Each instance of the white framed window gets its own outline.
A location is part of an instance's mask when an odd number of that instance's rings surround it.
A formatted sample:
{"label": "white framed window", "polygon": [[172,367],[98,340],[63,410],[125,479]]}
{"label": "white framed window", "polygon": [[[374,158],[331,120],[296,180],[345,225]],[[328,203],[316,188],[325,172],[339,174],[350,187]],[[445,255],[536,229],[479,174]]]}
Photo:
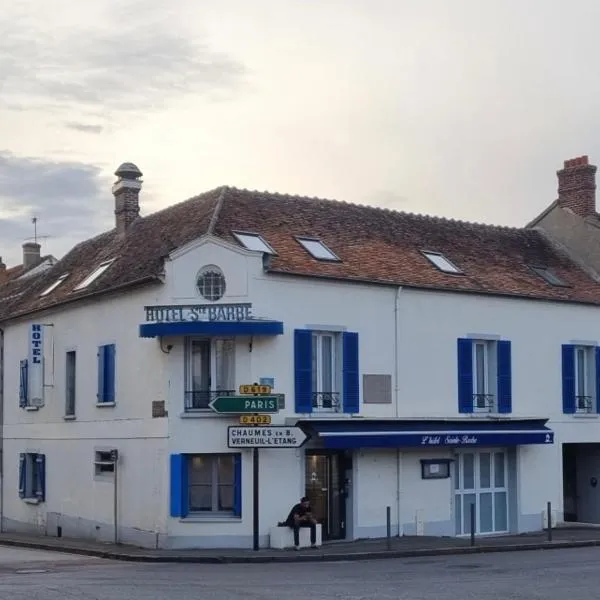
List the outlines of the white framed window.
{"label": "white framed window", "polygon": [[115,259],[111,259],[101,263],[99,266],[74,288],[74,291],[78,291],[87,287],[101,276],[111,265]]}
{"label": "white framed window", "polygon": [[340,334],[333,332],[313,332],[312,337],[312,381],[313,409],[318,410],[337,412],[341,409],[340,394],[340,371],[339,356]]}
{"label": "white framed window", "polygon": [[72,350],[65,353],[65,416],[70,417],[75,417],[76,401],[76,351]]}
{"label": "white framed window", "polygon": [[462,271],[445,256],[441,253],[437,252],[423,251],[423,255],[438,269],[443,272],[447,273],[456,274],[462,274]]}
{"label": "white framed window", "polygon": [[202,410],[209,410],[209,403],[218,395],[228,395],[235,394],[235,339],[203,338],[195,338],[191,337],[186,339],[185,348],[185,411]]}
{"label": "white framed window", "polygon": [[319,260],[335,261],[339,262],[340,258],[320,240],[316,238],[296,237],[297,241],[302,245],[310,255]]}
{"label": "white framed window", "polygon": [[237,232],[232,232],[235,237],[246,249],[271,254],[276,254],[273,248],[267,243],[263,237],[256,233],[242,232]]}
{"label": "white framed window", "polygon": [[574,357],[575,361],[575,407],[576,413],[590,413],[595,411],[595,404],[596,400],[595,395],[595,348],[591,346],[586,346],[580,345],[575,347]]}
{"label": "white framed window", "polygon": [[220,299],[224,296],[226,289],[226,283],[224,275],[220,268],[214,265],[207,265],[201,269],[197,276],[196,283],[198,293],[207,300],[212,301],[216,301]]}
{"label": "white framed window", "polygon": [[44,454],[26,452],[19,455],[19,497],[25,500],[40,502],[45,501],[45,493],[46,463]]}
{"label": "white framed window", "polygon": [[488,340],[474,340],[473,345],[473,408],[474,412],[496,412],[496,405],[496,345],[494,341]]}
{"label": "white framed window", "polygon": [[195,454],[188,456],[188,504],[190,513],[207,513],[227,515],[233,515],[235,511],[235,481],[236,475],[235,462],[237,454]]}
{"label": "white framed window", "polygon": [[44,290],[40,293],[40,298],[49,294],[55,289],[67,278],[69,274],[67,273],[60,276],[60,277]]}
{"label": "white framed window", "polygon": [[115,462],[111,449],[100,449],[94,451],[94,474],[95,478],[107,479],[107,478],[112,480],[114,476],[115,466]]}

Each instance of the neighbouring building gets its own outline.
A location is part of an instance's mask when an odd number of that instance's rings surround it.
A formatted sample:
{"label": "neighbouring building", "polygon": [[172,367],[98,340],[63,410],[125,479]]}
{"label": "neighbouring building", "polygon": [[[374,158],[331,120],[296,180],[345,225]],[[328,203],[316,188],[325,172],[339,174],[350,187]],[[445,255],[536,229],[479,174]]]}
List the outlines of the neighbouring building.
{"label": "neighbouring building", "polygon": [[[140,216],[141,171],[129,162],[118,168],[114,194],[115,228],[78,245],[47,270],[0,285],[0,326],[3,331],[3,428],[2,529],[111,540],[151,547],[252,547],[254,456],[248,440],[265,436],[262,424],[241,424],[239,414],[246,407],[278,427],[259,452],[259,544],[268,545],[269,532],[304,493],[310,497],[327,539],[385,536],[388,506],[394,535],[468,535],[473,504],[477,535],[541,530],[548,501],[558,522],[574,511],[563,473],[565,444],[586,444],[586,459],[580,462],[577,520],[600,522],[595,479],[600,468],[600,319],[600,284],[584,265],[542,231],[466,223],[339,202],[221,187],[144,217]],[[308,440],[300,447],[291,447],[297,426]],[[256,397],[254,385],[264,386],[269,395]]]}

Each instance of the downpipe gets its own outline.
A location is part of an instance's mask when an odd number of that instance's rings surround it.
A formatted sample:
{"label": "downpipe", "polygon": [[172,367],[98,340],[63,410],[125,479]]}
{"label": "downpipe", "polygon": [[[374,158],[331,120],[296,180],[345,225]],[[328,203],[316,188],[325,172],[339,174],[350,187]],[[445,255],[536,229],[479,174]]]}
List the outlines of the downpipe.
{"label": "downpipe", "polygon": [[[402,287],[397,287],[394,302],[394,392],[394,408],[395,417],[399,419],[399,330],[399,307],[400,295],[403,289]],[[400,504],[401,458],[401,453],[399,449],[396,450],[397,483],[396,498],[397,524],[397,536],[401,536],[401,508]]]}

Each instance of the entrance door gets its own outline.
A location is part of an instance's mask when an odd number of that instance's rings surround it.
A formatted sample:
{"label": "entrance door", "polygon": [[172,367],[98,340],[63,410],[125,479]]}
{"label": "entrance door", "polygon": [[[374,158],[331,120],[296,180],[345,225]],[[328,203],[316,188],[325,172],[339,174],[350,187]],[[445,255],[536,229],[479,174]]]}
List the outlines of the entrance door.
{"label": "entrance door", "polygon": [[457,535],[469,535],[471,530],[470,519],[470,505],[475,504],[475,534],[499,533],[508,531],[508,511],[507,456],[504,450],[488,450],[480,452],[466,452],[457,454],[455,464],[455,503],[454,501],[456,531]]}
{"label": "entrance door", "polygon": [[306,454],[306,495],[310,500],[315,518],[322,524],[323,539],[346,539],[346,493],[344,481],[344,473],[347,465],[343,455],[339,454]]}

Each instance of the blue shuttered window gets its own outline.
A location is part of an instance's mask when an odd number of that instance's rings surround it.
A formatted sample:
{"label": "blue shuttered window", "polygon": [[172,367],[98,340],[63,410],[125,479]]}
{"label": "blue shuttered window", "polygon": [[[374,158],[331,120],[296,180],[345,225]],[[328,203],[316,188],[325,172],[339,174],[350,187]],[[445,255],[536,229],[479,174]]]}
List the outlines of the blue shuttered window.
{"label": "blue shuttered window", "polygon": [[360,410],[360,394],[359,371],[359,346],[358,333],[352,332],[343,332],[343,339],[343,412],[357,414]]}
{"label": "blue shuttered window", "polygon": [[473,413],[473,398],[474,394],[473,381],[473,344],[471,339],[463,338],[457,339],[457,356],[458,378],[458,411],[461,413]]}
{"label": "blue shuttered window", "polygon": [[511,342],[502,340],[497,342],[497,394],[498,400],[497,409],[498,413],[512,413],[512,380],[511,353]]}
{"label": "blue shuttered window", "polygon": [[114,344],[104,345],[99,347],[97,355],[98,361],[98,380],[97,403],[115,403],[115,355],[116,353]]}
{"label": "blue shuttered window", "polygon": [[313,404],[312,401],[312,340],[312,330],[294,330],[294,358],[295,380],[295,413],[311,413]]}
{"label": "blue shuttered window", "polygon": [[595,370],[596,376],[595,385],[596,407],[596,412],[600,414],[600,347],[595,347]]}
{"label": "blue shuttered window", "polygon": [[575,368],[575,346],[570,344],[562,345],[562,402],[564,414],[573,414],[576,410]]}
{"label": "blue shuttered window", "polygon": [[24,407],[28,405],[28,359],[20,360],[19,392],[19,406]]}
{"label": "blue shuttered window", "polygon": [[19,455],[18,486],[19,497],[23,499],[36,500],[40,502],[44,502],[46,498],[46,464],[45,455],[34,453],[22,453]]}

